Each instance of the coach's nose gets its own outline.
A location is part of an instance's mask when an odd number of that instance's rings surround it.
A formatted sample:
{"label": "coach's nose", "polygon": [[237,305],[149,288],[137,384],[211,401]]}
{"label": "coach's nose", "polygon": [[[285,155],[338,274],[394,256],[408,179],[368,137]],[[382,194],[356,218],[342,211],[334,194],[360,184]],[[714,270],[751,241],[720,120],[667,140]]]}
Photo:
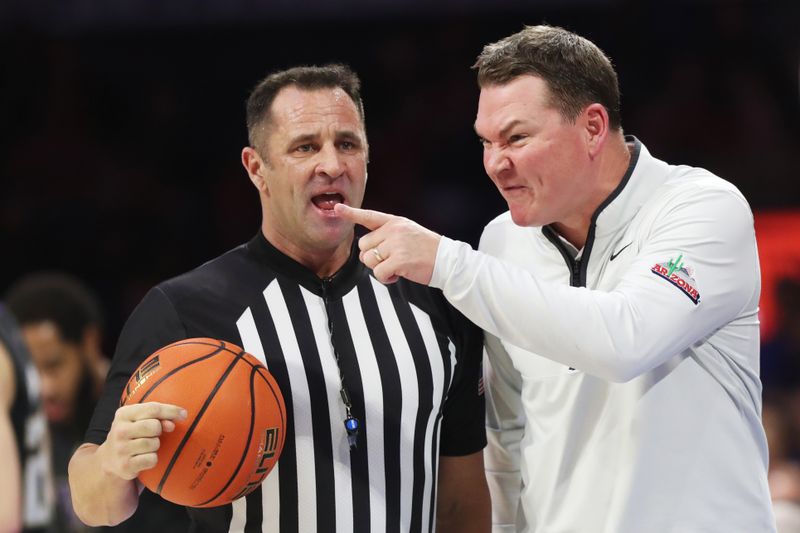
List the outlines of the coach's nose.
{"label": "coach's nose", "polygon": [[504,173],[512,167],[511,161],[506,152],[503,148],[490,146],[484,146],[484,165],[487,175],[494,180],[500,177]]}

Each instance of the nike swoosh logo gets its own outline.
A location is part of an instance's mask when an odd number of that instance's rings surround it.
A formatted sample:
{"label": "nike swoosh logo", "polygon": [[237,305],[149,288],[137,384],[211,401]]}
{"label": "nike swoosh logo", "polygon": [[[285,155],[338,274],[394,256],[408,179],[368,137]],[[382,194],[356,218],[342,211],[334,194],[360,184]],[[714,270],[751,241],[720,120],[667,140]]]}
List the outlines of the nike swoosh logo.
{"label": "nike swoosh logo", "polygon": [[628,247],[633,243],[631,242],[629,243],[620,249],[615,253],[612,253],[610,257],[610,261],[612,261]]}

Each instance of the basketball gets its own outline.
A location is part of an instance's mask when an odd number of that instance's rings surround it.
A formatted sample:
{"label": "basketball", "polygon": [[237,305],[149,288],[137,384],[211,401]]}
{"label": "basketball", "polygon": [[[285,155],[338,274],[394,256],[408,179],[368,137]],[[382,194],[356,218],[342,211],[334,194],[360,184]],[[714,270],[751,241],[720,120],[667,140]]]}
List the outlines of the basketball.
{"label": "basketball", "polygon": [[285,441],[286,414],[283,397],[273,377],[262,363],[239,347],[225,341],[207,338],[192,338],[173,343],[157,351],[146,359],[131,376],[122,394],[121,405],[153,401],[174,404],[187,409],[187,419],[176,422],[175,431],[161,433],[157,466],[139,473],[139,480],[151,491],[174,503],[191,507],[213,507],[226,504],[247,494],[259,486],[278,460]]}

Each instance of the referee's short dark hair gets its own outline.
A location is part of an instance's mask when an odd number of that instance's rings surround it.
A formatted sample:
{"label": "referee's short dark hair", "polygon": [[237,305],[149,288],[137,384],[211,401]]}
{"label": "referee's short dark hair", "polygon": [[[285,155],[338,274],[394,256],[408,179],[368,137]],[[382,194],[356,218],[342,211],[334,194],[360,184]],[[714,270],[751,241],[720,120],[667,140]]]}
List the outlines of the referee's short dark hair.
{"label": "referee's short dark hair", "polygon": [[17,282],[8,290],[5,300],[6,304],[21,326],[49,321],[55,324],[64,340],[73,343],[80,343],[88,326],[95,326],[102,329],[102,313],[98,302],[93,292],[78,279],[68,274],[48,272],[43,272],[26,276]]}
{"label": "referee's short dark hair", "polygon": [[617,75],[610,60],[600,48],[587,39],[559,27],[539,25],[525,27],[519,32],[484,47],[472,68],[477,70],[479,87],[504,85],[522,75],[534,75],[546,82],[551,94],[551,103],[565,119],[573,123],[586,106],[596,102],[604,106],[608,112],[610,125],[615,131],[621,128],[619,83]]}
{"label": "referee's short dark hair", "polygon": [[340,88],[349,96],[357,108],[362,124],[365,122],[364,108],[360,93],[360,80],[357,74],[347,66],[342,64],[328,64],[321,66],[299,66],[271,73],[257,84],[248,97],[246,105],[246,119],[250,146],[257,150],[263,139],[262,133],[268,128],[270,121],[270,108],[277,94],[285,87],[294,86],[304,90],[310,90]]}

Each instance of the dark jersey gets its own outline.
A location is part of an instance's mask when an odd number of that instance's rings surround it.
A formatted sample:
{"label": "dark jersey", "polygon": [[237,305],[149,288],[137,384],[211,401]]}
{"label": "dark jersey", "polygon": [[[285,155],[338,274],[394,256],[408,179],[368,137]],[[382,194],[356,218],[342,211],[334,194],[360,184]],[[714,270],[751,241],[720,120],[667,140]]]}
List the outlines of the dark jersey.
{"label": "dark jersey", "polygon": [[46,421],[41,405],[38,374],[31,361],[15,320],[5,307],[0,304],[0,341],[6,348],[10,355],[15,374],[16,392],[11,408],[10,416],[15,435],[21,465],[22,489],[22,517],[23,531],[40,531],[50,524],[54,503],[50,442]]}
{"label": "dark jersey", "polygon": [[[236,343],[264,362],[282,390],[288,412],[285,445],[280,460],[259,489],[232,504],[218,508],[189,510],[195,531],[372,532],[429,531],[433,530],[439,455],[463,455],[480,451],[485,445],[483,398],[479,390],[482,349],[481,332],[450,306],[439,291],[404,280],[384,287],[358,260],[356,247],[346,265],[334,277],[322,279],[272,246],[260,233],[253,240],[190,272],[161,284],[150,291],[128,320],[119,341],[106,388],[87,433],[87,441],[102,444],[109,429],[125,382],[143,359],[163,345],[189,337],[213,337]],[[353,415],[361,421],[357,447],[351,451],[343,423],[346,413],[340,397],[340,378],[334,353],[339,354],[341,369],[353,406]]]}

